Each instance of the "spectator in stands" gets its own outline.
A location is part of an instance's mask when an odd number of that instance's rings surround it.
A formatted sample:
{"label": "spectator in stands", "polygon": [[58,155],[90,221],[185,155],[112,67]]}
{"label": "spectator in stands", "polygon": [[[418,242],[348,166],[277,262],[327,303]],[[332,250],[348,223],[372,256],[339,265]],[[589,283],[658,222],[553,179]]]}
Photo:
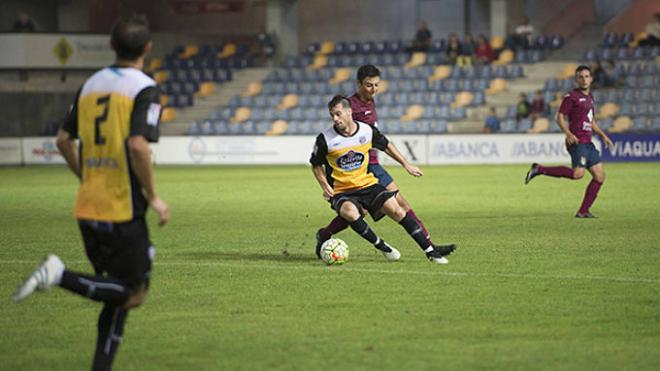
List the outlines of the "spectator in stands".
{"label": "spectator in stands", "polygon": [[548,107],[545,102],[543,97],[543,93],[541,90],[537,90],[531,103],[530,108],[530,118],[532,122],[538,118],[546,116]]}
{"label": "spectator in stands", "polygon": [[519,121],[525,118],[528,118],[530,114],[530,104],[527,99],[527,95],[524,93],[520,93],[519,98],[519,100],[516,106],[516,121],[520,122]]}
{"label": "spectator in stands", "polygon": [[593,74],[593,84],[595,88],[603,88],[614,87],[616,84],[616,78],[614,75],[614,64],[611,60],[606,63],[607,67],[603,67],[600,61],[596,61],[592,63],[591,68]]}
{"label": "spectator in stands", "polygon": [[529,23],[529,17],[525,16],[522,23],[515,28],[515,32],[517,45],[521,48],[526,49],[533,45],[533,38],[535,31],[534,26]]}
{"label": "spectator in stands", "polygon": [[488,116],[485,119],[484,128],[483,126],[482,132],[485,133],[495,133],[499,131],[500,129],[500,121],[498,117],[497,118],[496,108],[494,107],[490,107],[490,111]]}
{"label": "spectator in stands", "polygon": [[426,22],[421,19],[418,23],[418,29],[415,35],[412,45],[408,50],[410,52],[424,52],[428,51],[431,45],[432,38],[432,34],[428,27]]}
{"label": "spectator in stands", "polygon": [[269,33],[264,30],[256,35],[253,45],[254,52],[253,53],[256,57],[259,65],[265,65],[269,62],[271,62],[276,53],[276,48],[275,37],[274,33]]}
{"label": "spectator in stands", "polygon": [[457,37],[455,33],[451,33],[449,36],[448,44],[446,52],[447,57],[449,64],[457,64],[459,56],[460,56],[462,51],[460,42]]}
{"label": "spectator in stands", "polygon": [[660,12],[656,12],[654,18],[654,20],[647,24],[645,28],[646,38],[640,41],[638,45],[641,46],[660,46]]}
{"label": "spectator in stands", "polygon": [[481,65],[486,64],[490,64],[495,58],[495,54],[491,47],[490,43],[487,39],[483,34],[479,34],[477,40],[475,52],[475,64]]}
{"label": "spectator in stands", "polygon": [[475,52],[476,47],[476,43],[471,33],[467,32],[465,36],[463,43],[461,45],[461,50],[459,58],[460,60],[459,65],[471,65],[473,60],[473,56]]}
{"label": "spectator in stands", "polygon": [[21,11],[18,14],[18,18],[14,24],[12,30],[15,32],[34,32],[36,28],[34,23],[32,19],[25,13]]}

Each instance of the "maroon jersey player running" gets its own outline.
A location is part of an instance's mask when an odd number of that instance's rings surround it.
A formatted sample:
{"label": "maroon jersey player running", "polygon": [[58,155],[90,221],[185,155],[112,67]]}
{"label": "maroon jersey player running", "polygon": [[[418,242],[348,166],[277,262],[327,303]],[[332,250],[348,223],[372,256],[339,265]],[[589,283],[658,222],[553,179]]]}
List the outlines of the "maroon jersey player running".
{"label": "maroon jersey player running", "polygon": [[590,87],[592,80],[592,75],[589,67],[582,65],[576,69],[575,78],[578,87],[564,96],[557,117],[557,123],[566,136],[566,145],[572,161],[572,169],[565,166],[549,167],[534,163],[526,175],[525,185],[538,175],[545,175],[555,177],[574,179],[580,179],[584,176],[585,168],[591,173],[592,179],[587,187],[583,201],[576,215],[577,218],[595,218],[590,209],[605,179],[605,175],[599,153],[592,142],[592,132],[600,135],[606,145],[612,148],[613,144],[609,137],[601,130],[594,119],[595,109],[593,97],[590,92]]}
{"label": "maroon jersey player running", "polygon": [[[349,98],[351,106],[353,120],[368,124],[372,126],[377,127],[378,118],[374,101],[374,97],[378,91],[380,80],[380,72],[378,68],[370,64],[359,67],[357,74],[357,92]],[[379,164],[377,151],[373,149],[369,153],[369,159],[368,172],[373,173],[376,177],[381,185],[385,187],[388,191],[398,191],[398,186],[395,184],[393,179],[383,167]],[[327,226],[318,230],[316,236],[316,254],[320,257],[320,248],[323,242],[331,238],[331,236],[347,228],[348,224],[345,220],[338,216]],[[399,191],[396,195],[396,200],[402,209],[416,221],[422,229],[425,235],[430,239],[429,234],[421,220],[417,217],[410,205],[403,197]],[[444,251],[445,255],[449,255],[454,249],[453,245],[445,246],[439,246],[434,244],[436,250]],[[449,261],[444,257],[441,259],[429,259],[438,263],[445,264]],[[389,146],[395,146],[390,142]]]}

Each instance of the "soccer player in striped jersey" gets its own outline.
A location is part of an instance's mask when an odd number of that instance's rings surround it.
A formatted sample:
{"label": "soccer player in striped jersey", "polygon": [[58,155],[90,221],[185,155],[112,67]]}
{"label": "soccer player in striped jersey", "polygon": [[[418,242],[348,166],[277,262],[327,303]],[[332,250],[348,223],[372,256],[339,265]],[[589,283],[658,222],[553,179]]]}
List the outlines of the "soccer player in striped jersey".
{"label": "soccer player in striped jersey", "polygon": [[120,19],[112,29],[111,43],[116,55],[115,64],[93,74],[81,88],[57,137],[57,145],[73,173],[81,179],[74,214],[78,222],[87,255],[95,271],[94,275],[79,273],[66,269],[63,262],[55,255],[50,255],[16,291],[13,299],[20,302],[36,290],[43,291],[58,286],[87,298],[104,304],[97,323],[97,342],[91,370],[110,370],[121,339],[129,309],[137,307],[144,301],[148,291],[154,248],[150,241],[145,215],[149,206],[158,214],[161,226],[168,222],[168,205],[157,195],[152,174],[149,142],[156,142],[159,136],[160,96],[155,81],[142,72],[145,57],[152,45],[147,21],[144,16],[134,14]]}
{"label": "soccer player in striped jersey", "polygon": [[410,164],[396,148],[388,145],[390,141],[373,126],[353,120],[350,100],[342,96],[336,96],[327,104],[334,125],[324,130],[317,136],[313,152],[310,159],[314,176],[321,187],[323,194],[337,213],[353,230],[383,253],[388,260],[397,260],[401,257],[399,251],[377,236],[364,219],[363,214],[365,209],[376,221],[386,215],[400,224],[409,234],[432,262],[443,264],[448,262],[445,257],[455,251],[456,245],[437,246],[433,245],[417,221],[399,205],[395,198],[398,190],[388,191],[368,169],[368,161],[369,151],[374,148],[384,151],[403,166],[409,174],[418,177],[423,175],[420,169]]}
{"label": "soccer player in striped jersey", "polygon": [[551,167],[533,163],[525,178],[525,185],[538,175],[543,175],[574,180],[581,179],[587,169],[592,176],[592,180],[588,185],[581,205],[575,216],[577,218],[594,218],[595,216],[590,212],[590,208],[594,202],[605,179],[605,175],[599,152],[592,142],[592,133],[596,132],[603,140],[606,145],[612,148],[613,144],[611,140],[597,124],[595,118],[595,106],[593,97],[589,90],[593,79],[589,66],[581,65],[575,70],[575,79],[577,87],[564,96],[557,117],[557,123],[566,136],[566,147],[571,157],[572,167],[560,166]]}
{"label": "soccer player in striped jersey", "polygon": [[[369,125],[378,128],[378,117],[375,104],[374,97],[378,92],[380,81],[380,70],[373,65],[367,64],[358,68],[357,75],[357,92],[348,98],[351,104],[352,114],[352,119]],[[369,153],[369,158],[368,171],[373,174],[377,178],[379,183],[389,191],[398,191],[396,194],[396,200],[404,211],[409,215],[420,225],[429,240],[430,236],[422,221],[418,218],[411,206],[399,191],[399,188],[391,176],[379,162],[377,149],[372,149]],[[348,227],[348,223],[338,215],[325,227],[318,230],[316,234],[316,253],[319,258],[319,253],[322,243],[336,234]],[[396,150],[394,144],[390,142],[389,146]]]}

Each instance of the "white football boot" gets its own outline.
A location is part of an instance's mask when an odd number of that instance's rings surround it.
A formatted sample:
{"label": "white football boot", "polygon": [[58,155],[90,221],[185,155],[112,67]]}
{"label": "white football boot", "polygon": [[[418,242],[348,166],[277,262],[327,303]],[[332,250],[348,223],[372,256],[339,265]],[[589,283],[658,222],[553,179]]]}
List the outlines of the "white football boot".
{"label": "white football boot", "polygon": [[47,291],[55,285],[59,284],[65,267],[62,261],[56,255],[50,254],[40,266],[19,286],[13,296],[13,300],[16,302],[23,300],[30,295],[36,290]]}

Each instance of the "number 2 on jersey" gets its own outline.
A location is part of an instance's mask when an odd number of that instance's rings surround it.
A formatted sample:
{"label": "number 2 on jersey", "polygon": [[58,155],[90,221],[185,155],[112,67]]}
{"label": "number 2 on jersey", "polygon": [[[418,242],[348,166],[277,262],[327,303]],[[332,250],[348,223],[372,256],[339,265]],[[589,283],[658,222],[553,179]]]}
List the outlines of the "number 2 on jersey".
{"label": "number 2 on jersey", "polygon": [[103,145],[106,141],[105,137],[101,135],[100,129],[100,125],[105,122],[108,118],[109,105],[110,101],[110,95],[106,95],[98,98],[97,101],[97,105],[101,105],[104,107],[103,112],[100,116],[96,117],[95,122],[95,145]]}

